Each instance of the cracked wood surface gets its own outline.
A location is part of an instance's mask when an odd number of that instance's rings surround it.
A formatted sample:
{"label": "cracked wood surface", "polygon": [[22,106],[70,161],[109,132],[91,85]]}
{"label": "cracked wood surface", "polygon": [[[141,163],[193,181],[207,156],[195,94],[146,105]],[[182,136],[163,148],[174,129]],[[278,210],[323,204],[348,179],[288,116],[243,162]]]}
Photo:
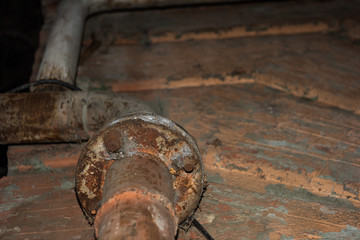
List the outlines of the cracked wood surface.
{"label": "cracked wood surface", "polygon": [[[157,10],[99,15],[89,19],[85,33],[77,83],[83,89],[131,92],[132,95],[146,101],[164,115],[179,123],[197,139],[208,174],[208,187],[196,216],[208,231],[217,239],[360,239],[359,207],[360,127],[359,107],[360,53],[359,0],[350,4],[339,1],[299,2],[246,4],[223,6]],[[9,176],[0,180],[0,204],[0,239],[94,239],[93,231],[80,210],[73,188],[74,170],[82,144],[52,144],[43,145],[9,146]],[[186,233],[180,230],[178,239],[203,239],[196,229],[192,228]],[[48,20],[42,32],[42,44],[38,52],[38,60],[51,24]],[[49,20],[53,14],[53,0],[46,7]]]}
{"label": "cracked wood surface", "polygon": [[[360,87],[358,79],[360,72],[360,48],[357,43],[360,39],[360,1],[355,1],[351,4],[339,1],[329,1],[325,3],[315,2],[308,2],[248,4],[224,6],[177,9],[171,9],[164,12],[158,10],[142,12],[121,13],[100,15],[89,19],[84,36],[84,43],[80,60],[77,84],[86,89],[105,89],[115,91],[137,91],[153,89],[170,89],[184,87],[239,84],[256,82],[279,90],[288,92],[294,96],[303,97],[360,114],[358,90]],[[122,24],[109,24],[116,22]]]}
{"label": "cracked wood surface", "polygon": [[[198,141],[208,174],[209,185],[197,214],[198,218],[216,239],[292,239],[335,239],[341,235],[345,239],[355,239],[360,237],[359,210],[359,151],[360,117],[351,113],[294,97],[276,90],[261,86],[250,84],[246,85],[149,91],[136,92],[134,95],[153,104],[189,131]],[[10,175],[1,180],[2,194],[2,239],[62,239],[66,236],[70,239],[93,239],[93,231],[84,218],[78,205],[73,188],[74,168],[82,146],[78,144],[12,146],[9,151]],[[192,227],[188,233],[180,232],[179,239],[196,239],[201,237]]]}

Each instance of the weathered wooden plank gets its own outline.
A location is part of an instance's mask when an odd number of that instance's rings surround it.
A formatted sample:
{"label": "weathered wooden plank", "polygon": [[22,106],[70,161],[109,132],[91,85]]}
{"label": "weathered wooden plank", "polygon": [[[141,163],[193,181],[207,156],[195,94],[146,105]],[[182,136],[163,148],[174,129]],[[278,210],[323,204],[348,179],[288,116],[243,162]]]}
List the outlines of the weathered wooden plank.
{"label": "weathered wooden plank", "polygon": [[[208,174],[208,188],[196,216],[216,239],[268,239],[335,239],[339,237],[343,239],[356,239],[360,236],[359,211],[359,147],[360,122],[358,116],[343,110],[328,108],[313,102],[297,98],[275,90],[250,84],[246,85],[222,86],[199,88],[186,88],[170,90],[137,92],[133,94],[143,100],[157,103],[170,118],[178,122],[197,138]],[[9,148],[9,161],[11,166],[26,165],[30,159],[38,158],[37,165],[49,166],[39,172],[38,168],[27,167],[27,172],[14,172],[15,175],[0,180],[1,188],[6,190],[1,193],[1,206],[6,206],[12,197],[15,205],[9,205],[8,209],[0,214],[3,224],[3,239],[59,239],[65,236],[74,237],[81,236],[85,239],[91,239],[92,231],[80,210],[73,191],[73,172],[81,145],[58,144],[60,145],[13,146]],[[193,227],[188,233],[180,232],[179,239],[202,239]],[[61,162],[63,157],[65,164],[54,164],[51,162]],[[41,220],[32,224],[30,219]],[[23,227],[19,226],[20,220],[25,223]]]}
{"label": "weathered wooden plank", "polygon": [[[358,174],[359,166],[359,117],[344,111],[320,106],[315,103],[293,98],[277,91],[261,87],[251,86],[236,86],[197,88],[167,92],[162,96],[156,96],[169,102],[167,110],[171,118],[184,125],[198,140],[204,155],[206,166],[233,170],[246,175],[259,176],[278,183],[304,188],[313,193],[325,196],[333,196],[351,200],[354,204],[359,205],[358,192],[360,180]],[[154,92],[152,96],[159,94]]]}
{"label": "weathered wooden plank", "polygon": [[[197,216],[200,220],[216,239],[220,239],[224,236],[228,239],[248,238],[250,239],[271,237],[271,239],[278,239],[285,236],[295,236],[300,237],[309,231],[309,221],[312,228],[312,235],[317,236],[333,234],[335,237],[341,230],[348,231],[358,235],[358,211],[346,202],[338,201],[334,198],[324,198],[311,195],[307,192],[300,189],[291,190],[281,185],[271,184],[263,179],[251,176],[240,175],[236,172],[216,169],[208,169],[209,175],[209,187]],[[47,198],[26,203],[14,210],[6,220],[3,227],[9,235],[2,235],[3,239],[65,239],[92,239],[92,230],[87,224],[71,191],[66,190],[56,194],[44,194]],[[199,235],[194,228],[186,234],[181,231],[179,239],[195,239]],[[19,182],[11,183],[22,189],[30,181],[21,174]],[[12,188],[12,193],[24,193]],[[40,179],[34,182],[35,185],[44,179]]]}
{"label": "weathered wooden plank", "polygon": [[260,178],[248,177],[244,175],[238,174],[233,171],[221,170],[213,168],[209,172],[210,185],[201,206],[202,211],[198,211],[198,218],[216,239],[356,239],[360,237],[357,209],[346,204],[346,202],[338,201],[334,198],[319,197],[312,195],[301,189],[288,189],[284,185],[272,184],[267,181]]}
{"label": "weathered wooden plank", "polygon": [[77,160],[82,148],[82,144],[51,144],[47,145],[26,145],[10,146],[8,151],[9,167],[9,176],[0,180],[0,187],[2,190],[0,197],[0,217],[2,224],[0,234],[0,239],[93,239],[94,234],[92,228],[88,224],[78,204],[74,188],[74,172]]}
{"label": "weathered wooden plank", "polygon": [[[360,117],[349,112],[360,113],[358,92],[360,81],[360,48],[356,42],[360,37],[358,1],[328,1],[324,2],[304,2],[270,3],[158,10],[98,15],[89,20],[84,39],[84,49],[80,64],[78,85],[85,89],[106,89],[116,91],[132,91],[135,96],[149,102],[165,114],[185,127],[198,140],[208,174],[209,185],[196,216],[216,239],[360,239],[359,209]],[[93,232],[82,213],[73,190],[74,168],[82,146],[77,144],[9,146],[9,176],[0,180],[0,239],[94,239]],[[203,239],[192,227],[188,233],[180,231],[177,239]],[[51,24],[48,20],[42,32],[42,43],[37,56],[38,61]],[[55,13],[52,3],[45,8],[49,20]]]}
{"label": "weathered wooden plank", "polygon": [[51,171],[38,173],[30,173],[2,178],[0,182],[1,187],[0,218],[2,223],[0,234],[1,239],[93,239],[93,232],[79,208],[74,190],[74,171],[69,169],[56,173]]}
{"label": "weathered wooden plank", "polygon": [[12,176],[28,172],[37,173],[44,173],[52,171],[55,172],[61,172],[73,169],[76,164],[78,158],[80,154],[83,144],[49,144],[45,145],[28,145],[30,146],[18,145],[10,146],[10,150],[8,152],[8,175]]}
{"label": "weathered wooden plank", "polygon": [[79,85],[84,88],[97,89],[109,89],[115,91],[138,91],[152,89],[171,89],[185,87],[216,85],[230,85],[257,82],[276,89],[290,93],[296,96],[303,97],[357,113],[360,112],[358,103],[360,100],[357,91],[360,87],[360,47],[337,39],[329,35],[308,34],[304,35],[284,36],[274,36],[258,38],[248,38],[221,40],[195,41],[188,42],[155,44],[150,46],[144,45],[116,46],[103,46],[94,53],[79,69]]}
{"label": "weathered wooden plank", "polygon": [[[85,32],[83,53],[80,62],[85,64],[80,70],[78,83],[84,88],[88,88],[91,80],[90,88],[111,89],[117,91],[131,91],[161,88],[170,88],[258,82],[295,95],[317,100],[327,104],[358,113],[356,89],[358,89],[359,50],[357,45],[351,43],[360,39],[359,16],[359,2],[327,1],[325,2],[302,2],[243,4],[160,10],[124,12],[99,15],[90,18]],[[41,44],[34,67],[34,76],[49,31],[56,3],[44,1],[47,21],[41,35]],[[180,50],[168,52],[174,45],[153,47],[158,43],[191,41],[193,40],[201,41],[198,45],[191,43],[188,47],[179,46]],[[238,39],[245,37],[246,41],[234,41],[238,47],[208,44],[206,40]],[[141,45],[138,50],[144,54],[131,49],[119,50],[113,55],[111,45],[123,45],[128,43]],[[333,32],[332,37],[304,38],[296,40],[299,34],[320,33],[317,35]],[[292,40],[277,38],[261,38],[265,36],[278,36],[286,34],[295,35]],[[100,52],[105,55],[110,51],[109,57],[92,57]],[[109,66],[103,70],[101,65],[105,63]],[[117,68],[126,62],[126,68]],[[247,36],[258,36],[255,40]],[[153,55],[147,58],[142,54]],[[157,74],[152,74],[151,67]],[[95,61],[88,63],[89,58]],[[130,83],[139,79],[136,84]],[[189,64],[189,58],[194,64]],[[168,74],[167,69],[173,71]],[[103,83],[110,80],[107,85]],[[162,58],[161,62],[156,58]]]}
{"label": "weathered wooden plank", "polygon": [[[225,236],[228,239],[250,238],[250,239],[270,237],[272,239],[279,239],[286,236],[306,237],[309,232],[309,224],[311,224],[311,234],[315,236],[340,236],[342,229],[345,235],[354,234],[359,237],[358,226],[358,210],[345,201],[338,201],[334,198],[318,197],[300,189],[288,189],[282,185],[272,184],[265,180],[257,177],[242,175],[232,171],[215,169],[208,169],[209,175],[209,186],[199,211],[197,217],[217,240]],[[54,186],[61,187],[63,191],[54,193],[48,187],[42,196],[27,202],[23,201],[22,205],[17,207],[11,212],[7,212],[5,222],[3,213],[2,239],[91,239],[93,233],[81,212],[77,203],[74,199],[73,189],[55,183]],[[38,179],[32,182],[37,186],[47,178],[36,178],[36,174],[17,176],[18,182],[12,178],[10,187],[5,187],[5,192],[13,194],[24,194],[23,190],[31,179]],[[182,230],[179,235],[179,239],[195,239],[199,234],[192,228],[186,235]],[[17,190],[14,186],[18,186]]]}
{"label": "weathered wooden plank", "polygon": [[317,32],[321,33],[344,30],[352,26],[350,22],[359,19],[358,12],[360,8],[355,2],[332,1],[320,2],[294,2],[285,3],[273,2],[264,2],[260,4],[243,3],[212,6],[192,7],[173,9],[115,13],[98,15],[89,19],[84,36],[85,48],[97,44],[105,45],[130,44],[148,44],[164,42],[178,42],[192,40],[227,39],[254,36],[311,33]]}

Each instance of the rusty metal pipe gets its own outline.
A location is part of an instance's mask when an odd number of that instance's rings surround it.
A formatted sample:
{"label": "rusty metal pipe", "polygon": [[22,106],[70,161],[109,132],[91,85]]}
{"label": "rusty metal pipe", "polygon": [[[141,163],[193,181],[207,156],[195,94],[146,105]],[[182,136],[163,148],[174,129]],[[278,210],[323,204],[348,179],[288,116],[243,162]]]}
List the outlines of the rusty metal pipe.
{"label": "rusty metal pipe", "polygon": [[44,92],[42,93],[28,93],[0,94],[0,144],[37,143],[64,142],[75,142],[83,140],[87,140],[109,120],[130,114],[136,112],[153,112],[148,106],[140,101],[123,94],[94,92]]}
{"label": "rusty metal pipe", "polygon": [[88,16],[98,12],[111,10],[137,8],[161,6],[174,6],[184,4],[193,4],[219,2],[219,0],[134,0],[64,0],[59,4],[55,21],[50,34],[37,76],[36,80],[47,79],[54,79],[63,81],[71,84],[75,84],[77,65],[80,53],[81,41],[87,15]]}
{"label": "rusty metal pipe", "polygon": [[75,79],[82,38],[83,30],[87,13],[82,2],[78,0],[64,0],[59,5],[57,11],[56,19],[52,28],[38,72],[36,80],[51,79],[61,80],[68,83],[73,84],[75,83]]}
{"label": "rusty metal pipe", "polygon": [[96,236],[102,239],[174,239],[178,223],[182,223],[192,216],[198,205],[203,192],[204,180],[204,170],[199,150],[194,138],[178,125],[170,120],[151,113],[137,113],[120,118],[109,123],[92,137],[83,149],[78,162],[76,172],[76,192],[83,210],[90,223],[95,223]]}
{"label": "rusty metal pipe", "polygon": [[[150,109],[136,100],[125,97],[114,98],[114,94],[74,93],[63,92],[61,93],[44,93],[0,96],[0,110],[5,113],[0,118],[4,124],[0,126],[0,143],[7,143],[74,141],[91,138],[81,153],[76,170],[76,192],[83,210],[90,223],[95,223],[96,236],[101,239],[174,239],[178,223],[183,223],[193,215],[198,205],[203,192],[204,180],[204,170],[199,150],[195,141],[183,128],[168,119],[152,114]],[[64,0],[59,7],[56,20],[48,41],[38,74],[37,79],[55,79],[70,83],[75,83],[76,70],[80,49],[80,43],[86,16],[101,11],[141,7],[187,4],[197,4],[201,2],[216,2],[216,0],[138,0]],[[120,118],[109,122],[99,131],[93,135],[105,122],[116,116]]]}
{"label": "rusty metal pipe", "polygon": [[177,227],[178,223],[175,214],[174,193],[172,183],[172,176],[162,160],[152,155],[141,153],[114,162],[110,167],[107,172],[103,190],[103,194],[102,205],[95,219],[95,228],[96,236],[102,240],[123,239],[173,239],[177,231]]}

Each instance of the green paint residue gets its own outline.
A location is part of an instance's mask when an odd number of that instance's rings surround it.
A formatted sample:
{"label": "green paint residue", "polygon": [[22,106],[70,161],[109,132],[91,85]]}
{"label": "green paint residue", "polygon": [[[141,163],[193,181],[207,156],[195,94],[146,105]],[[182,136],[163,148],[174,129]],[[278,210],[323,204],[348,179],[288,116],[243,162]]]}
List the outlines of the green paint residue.
{"label": "green paint residue", "polygon": [[74,181],[67,180],[63,180],[61,181],[61,185],[60,187],[56,187],[56,189],[65,190],[72,189],[76,186],[75,185]]}
{"label": "green paint residue", "polygon": [[0,197],[0,207],[0,213],[5,211],[9,211],[9,210],[25,204],[39,197],[37,194],[26,199],[18,193],[14,195],[13,191],[17,191],[20,189],[19,186],[15,185],[16,184],[12,184],[7,186],[2,190],[2,193]]}
{"label": "green paint residue", "polygon": [[[258,152],[254,154],[255,158],[264,159],[272,164],[274,168],[281,169],[288,169],[292,171],[297,171],[305,169],[309,173],[313,172],[314,168],[310,166],[303,165],[299,166],[296,164],[299,164],[291,159],[285,156],[290,155],[300,159],[304,157],[308,151],[304,143],[295,144],[284,140],[270,140],[264,139],[262,135],[246,134],[246,137],[260,143],[266,146],[255,146],[250,144],[244,143],[239,143],[239,145],[247,148],[256,150]],[[274,156],[268,154],[268,152],[274,152],[273,147],[282,147],[283,149]],[[294,149],[298,151],[298,153],[294,153],[291,149]],[[312,158],[307,155],[306,158]]]}
{"label": "green paint residue", "polygon": [[19,187],[18,186],[14,184],[11,184],[7,186],[2,190],[1,199],[2,202],[11,201],[15,200],[14,199],[13,191],[15,190],[19,190]]}
{"label": "green paint residue", "polygon": [[282,235],[281,238],[281,240],[294,240],[295,238],[291,236],[286,236]]}
{"label": "green paint residue", "polygon": [[278,224],[283,225],[287,225],[287,224],[284,218],[279,217],[275,214],[274,213],[270,213],[266,215],[268,216],[266,217],[270,217],[269,218],[278,220],[280,223]]}
{"label": "green paint residue", "polygon": [[321,231],[320,236],[327,240],[348,239],[354,240],[356,239],[360,239],[360,231],[358,228],[348,225],[347,226],[347,227],[343,229],[339,232],[334,232],[322,233]]}
{"label": "green paint residue", "polygon": [[332,210],[329,208],[325,206],[322,206],[320,209],[320,211],[327,214],[332,214],[330,215],[336,214],[336,211]]}
{"label": "green paint residue", "polygon": [[319,175],[318,177],[323,179],[330,180],[334,182],[337,182],[335,178],[331,176]]}
{"label": "green paint residue", "polygon": [[212,175],[207,175],[207,179],[209,183],[213,182],[214,183],[220,183],[218,184],[224,183],[224,179],[222,178],[220,174],[210,174]]}
{"label": "green paint residue", "polygon": [[287,214],[288,214],[288,210],[283,206],[279,206],[279,207],[273,209],[276,211],[280,213]]}
{"label": "green paint residue", "polygon": [[241,171],[245,171],[246,173],[247,169],[246,168],[240,167],[235,164],[230,163],[232,164],[227,164],[227,167]]}
{"label": "green paint residue", "polygon": [[[22,165],[31,167],[31,172],[41,173],[42,172],[47,172],[51,169],[49,167],[45,166],[41,159],[37,157],[32,157],[34,158],[28,158],[21,162]],[[13,166],[9,168],[9,175],[14,175],[14,173],[18,173],[18,169],[17,166]]]}
{"label": "green paint residue", "polygon": [[344,199],[342,199],[331,197],[323,197],[315,195],[312,193],[302,188],[294,188],[294,190],[289,190],[291,189],[286,188],[286,186],[281,184],[270,184],[265,187],[267,194],[269,194],[278,197],[296,200],[319,203],[326,206],[335,207],[344,207],[353,210],[358,210],[352,203]]}

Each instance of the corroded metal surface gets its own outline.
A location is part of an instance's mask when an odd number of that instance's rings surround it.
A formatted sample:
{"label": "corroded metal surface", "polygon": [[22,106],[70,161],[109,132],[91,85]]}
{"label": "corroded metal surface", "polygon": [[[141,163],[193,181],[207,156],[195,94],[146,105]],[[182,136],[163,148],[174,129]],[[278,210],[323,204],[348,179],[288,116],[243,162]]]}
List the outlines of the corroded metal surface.
{"label": "corroded metal surface", "polygon": [[96,216],[95,225],[96,236],[101,239],[173,239],[177,231],[177,219],[175,215],[174,204],[174,198],[172,182],[173,177],[162,160],[152,155],[142,153],[113,162],[107,173],[103,189],[102,206]]}
{"label": "corroded metal surface", "polygon": [[76,73],[78,58],[80,51],[82,34],[86,16],[86,12],[81,1],[75,0],[65,0],[60,3],[58,8],[56,20],[47,43],[47,46],[43,56],[36,80],[47,79],[54,79],[61,80],[68,83],[74,83]]}
{"label": "corroded metal surface", "polygon": [[[104,184],[106,181],[108,169],[116,162],[122,159],[130,159],[137,155],[147,155],[159,160],[163,163],[167,170],[172,176],[172,192],[164,195],[169,201],[174,203],[174,208],[176,217],[180,223],[187,219],[194,211],[199,203],[203,191],[204,183],[204,170],[200,154],[195,140],[181,127],[175,123],[165,118],[152,114],[133,114],[110,123],[92,137],[89,142],[85,147],[79,159],[76,174],[76,187],[78,198],[89,221],[92,223],[101,205],[104,203],[103,198],[105,193]],[[136,185],[137,179],[128,180]],[[144,182],[142,182],[143,187],[148,185]]]}
{"label": "corroded metal surface", "polygon": [[122,94],[91,92],[51,92],[46,93],[32,93],[0,94],[0,144],[52,142],[74,142],[88,139],[93,133],[101,128],[108,120],[126,115],[135,112],[151,112],[152,110],[146,105],[140,101]]}

